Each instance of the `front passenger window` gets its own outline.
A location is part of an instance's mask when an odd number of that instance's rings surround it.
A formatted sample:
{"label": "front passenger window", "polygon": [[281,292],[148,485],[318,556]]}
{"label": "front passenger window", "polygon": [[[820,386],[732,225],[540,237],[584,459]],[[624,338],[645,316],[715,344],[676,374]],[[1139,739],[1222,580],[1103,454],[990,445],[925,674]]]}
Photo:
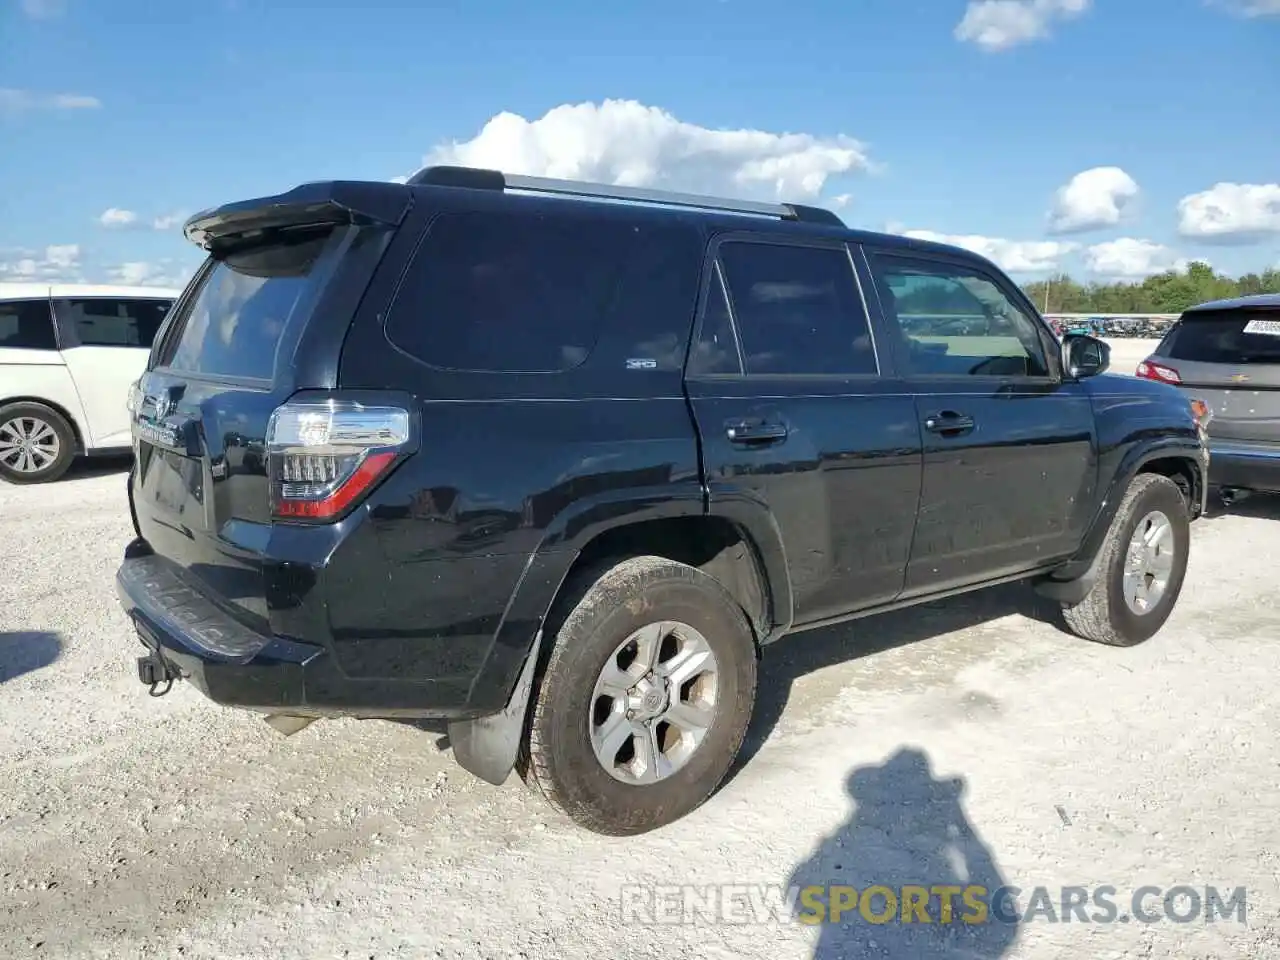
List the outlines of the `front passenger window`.
{"label": "front passenger window", "polygon": [[908,370],[916,375],[960,375],[1010,377],[1044,377],[1050,375],[1036,321],[1028,315],[990,278],[974,269],[945,262],[892,256],[874,256],[873,269],[888,321],[897,325]]}

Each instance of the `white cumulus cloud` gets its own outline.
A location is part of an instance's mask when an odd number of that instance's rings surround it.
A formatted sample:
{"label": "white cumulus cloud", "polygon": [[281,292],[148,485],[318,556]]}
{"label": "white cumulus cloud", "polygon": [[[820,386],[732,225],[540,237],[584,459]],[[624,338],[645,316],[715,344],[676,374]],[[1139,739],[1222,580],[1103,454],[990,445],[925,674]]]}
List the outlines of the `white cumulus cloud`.
{"label": "white cumulus cloud", "polygon": [[194,273],[194,265],[169,257],[153,261],[127,261],[108,266],[95,266],[93,262],[87,263],[79,244],[55,244],[39,249],[14,249],[0,250],[0,282],[33,283],[68,283],[101,282],[137,286],[182,288]]}
{"label": "white cumulus cloud", "polygon": [[60,93],[54,94],[47,98],[47,104],[57,109],[95,109],[101,106],[100,100],[96,97],[78,94]]}
{"label": "white cumulus cloud", "polygon": [[1180,257],[1171,248],[1153,241],[1126,237],[1096,244],[1086,248],[1083,254],[1086,267],[1092,272],[1115,279],[1136,279],[1173,269],[1183,269],[1189,261]]}
{"label": "white cumulus cloud", "polygon": [[152,220],[152,228],[158,231],[166,231],[175,229],[181,227],[185,222],[187,218],[187,214],[180,212],[165,214],[157,216]]}
{"label": "white cumulus cloud", "polygon": [[0,260],[0,281],[21,282],[75,282],[82,279],[81,252],[78,244],[50,245],[39,251],[27,250],[17,251],[16,256]]}
{"label": "white cumulus cloud", "polygon": [[108,269],[107,273],[113,283],[123,284],[127,287],[172,287],[177,284],[177,277],[162,265],[143,260],[129,260]]}
{"label": "white cumulus cloud", "polygon": [[902,232],[906,237],[948,244],[970,250],[991,260],[1010,273],[1031,273],[1058,269],[1062,257],[1078,249],[1078,244],[1058,241],[1018,241],[979,235],[948,235],[929,230],[907,230]]}
{"label": "white cumulus cloud", "polygon": [[45,257],[50,263],[62,267],[71,267],[79,262],[81,252],[78,244],[67,244],[63,245],[50,245],[45,248]]}
{"label": "white cumulus cloud", "polygon": [[1280,15],[1280,0],[1209,0],[1214,4],[1227,7],[1231,11],[1247,18],[1253,18]]}
{"label": "white cumulus cloud", "polygon": [[1178,203],[1179,231],[1184,236],[1223,242],[1253,242],[1280,233],[1280,183],[1262,184],[1244,184],[1221,182],[1207,190],[1183,197]]}
{"label": "white cumulus cloud", "polygon": [[16,88],[0,87],[0,116],[16,116],[30,111],[46,109],[60,110],[93,109],[101,107],[101,102],[97,97],[70,93],[57,93],[51,94]]}
{"label": "white cumulus cloud", "polygon": [[127,285],[143,285],[161,273],[160,269],[157,265],[144,261],[129,261],[108,269],[108,273],[114,281]]}
{"label": "white cumulus cloud", "polygon": [[962,19],[955,28],[954,35],[960,41],[973,43],[989,52],[1002,51],[1021,44],[1048,37],[1055,22],[1079,17],[1089,9],[1092,0],[970,0]]}
{"label": "white cumulus cloud", "polygon": [[116,229],[130,227],[136,225],[138,218],[134,211],[112,207],[106,210],[98,217],[98,221],[103,227]]}
{"label": "white cumulus cloud", "polygon": [[158,262],[142,261],[127,261],[107,269],[107,274],[113,283],[131,286],[148,286],[182,288],[193,272],[188,268],[176,266],[172,260],[167,259]]}
{"label": "white cumulus cloud", "polygon": [[157,215],[153,217],[145,217],[132,210],[113,207],[104,211],[98,218],[100,225],[109,229],[151,228],[157,231],[169,231],[179,227],[185,222],[187,215],[181,211]]}
{"label": "white cumulus cloud", "polygon": [[1059,233],[1081,232],[1119,224],[1131,203],[1140,192],[1137,182],[1124,170],[1115,166],[1100,166],[1078,173],[1057,191],[1049,217],[1050,230]]}
{"label": "white cumulus cloud", "polygon": [[850,136],[768,132],[754,129],[713,129],[680,120],[667,111],[631,100],[608,100],[556,106],[534,121],[508,111],[493,116],[473,139],[440,145],[424,159],[424,165],[449,164],[498,169],[508,173],[764,199],[815,201],[830,178],[866,170],[871,166],[864,144]]}
{"label": "white cumulus cloud", "polygon": [[26,16],[31,19],[52,19],[60,16],[66,12],[66,0],[22,0],[21,7]]}

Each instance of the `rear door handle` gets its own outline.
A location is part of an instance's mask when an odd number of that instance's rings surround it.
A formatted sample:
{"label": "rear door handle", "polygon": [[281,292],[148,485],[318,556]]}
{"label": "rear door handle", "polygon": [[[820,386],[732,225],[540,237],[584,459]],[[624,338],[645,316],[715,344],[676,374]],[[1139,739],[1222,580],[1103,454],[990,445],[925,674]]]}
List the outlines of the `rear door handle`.
{"label": "rear door handle", "polygon": [[943,411],[926,417],[924,425],[927,430],[946,436],[954,436],[972,431],[977,426],[973,417],[953,411]]}
{"label": "rear door handle", "polygon": [[788,427],[780,422],[755,419],[729,420],[725,425],[726,435],[732,443],[754,444],[778,442],[785,440],[788,434]]}

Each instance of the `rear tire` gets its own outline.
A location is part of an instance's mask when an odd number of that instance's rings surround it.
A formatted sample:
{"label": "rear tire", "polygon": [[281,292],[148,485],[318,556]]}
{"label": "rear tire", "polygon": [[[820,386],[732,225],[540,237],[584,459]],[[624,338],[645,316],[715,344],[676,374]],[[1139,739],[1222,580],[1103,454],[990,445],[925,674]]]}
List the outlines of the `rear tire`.
{"label": "rear tire", "polygon": [[[1065,606],[1063,612],[1068,627],[1081,638],[1116,646],[1132,646],[1144,642],[1160,630],[1172,612],[1183,585],[1190,546],[1190,518],[1187,500],[1175,482],[1159,474],[1139,474],[1131,483],[1122,500],[1101,551],[1098,579],[1089,594],[1078,604]],[[1156,573],[1143,573],[1148,567]]]}
{"label": "rear tire", "polygon": [[644,833],[677,820],[701,805],[725,778],[741,746],[753,708],[756,685],[756,652],[752,630],[742,609],[718,581],[695,568],[659,557],[647,556],[624,560],[603,571],[590,572],[569,589],[546,666],[535,684],[529,729],[517,768],[528,785],[577,824],[597,834],[620,836]]}
{"label": "rear tire", "polygon": [[35,484],[55,481],[63,476],[71,465],[76,453],[75,434],[65,419],[56,410],[39,403],[23,401],[0,406],[0,478],[14,484]]}

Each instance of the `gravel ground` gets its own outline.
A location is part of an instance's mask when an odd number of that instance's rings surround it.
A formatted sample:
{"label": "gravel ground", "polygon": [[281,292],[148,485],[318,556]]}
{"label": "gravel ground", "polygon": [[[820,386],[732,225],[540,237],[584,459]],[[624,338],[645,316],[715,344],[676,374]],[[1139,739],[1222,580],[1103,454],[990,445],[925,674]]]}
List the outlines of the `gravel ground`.
{"label": "gravel ground", "polygon": [[[437,734],[390,722],[323,721],[286,740],[255,717],[216,708],[184,686],[153,700],[132,676],[136,646],[111,592],[113,571],[130,531],[119,468],[79,472],[57,485],[0,491],[0,957],[418,958],[835,958],[840,957],[1183,958],[1280,956],[1280,800],[1276,800],[1280,637],[1274,577],[1280,566],[1280,504],[1257,498],[1196,524],[1188,583],[1174,618],[1155,640],[1129,651],[1077,642],[1041,620],[1023,588],[1005,588],[784,641],[766,654],[758,717],[739,773],[695,815],[647,837],[612,842],[573,830],[513,781],[492,789],[454,767]],[[625,917],[623,884],[946,884],[958,878],[992,887],[1114,886],[1122,909],[1140,885],[1247,888],[1248,922],[1053,922],[1044,913],[1023,923],[970,926],[872,925],[854,915],[816,928],[787,919],[748,925],[732,911],[716,924],[703,912],[672,926]]]}

